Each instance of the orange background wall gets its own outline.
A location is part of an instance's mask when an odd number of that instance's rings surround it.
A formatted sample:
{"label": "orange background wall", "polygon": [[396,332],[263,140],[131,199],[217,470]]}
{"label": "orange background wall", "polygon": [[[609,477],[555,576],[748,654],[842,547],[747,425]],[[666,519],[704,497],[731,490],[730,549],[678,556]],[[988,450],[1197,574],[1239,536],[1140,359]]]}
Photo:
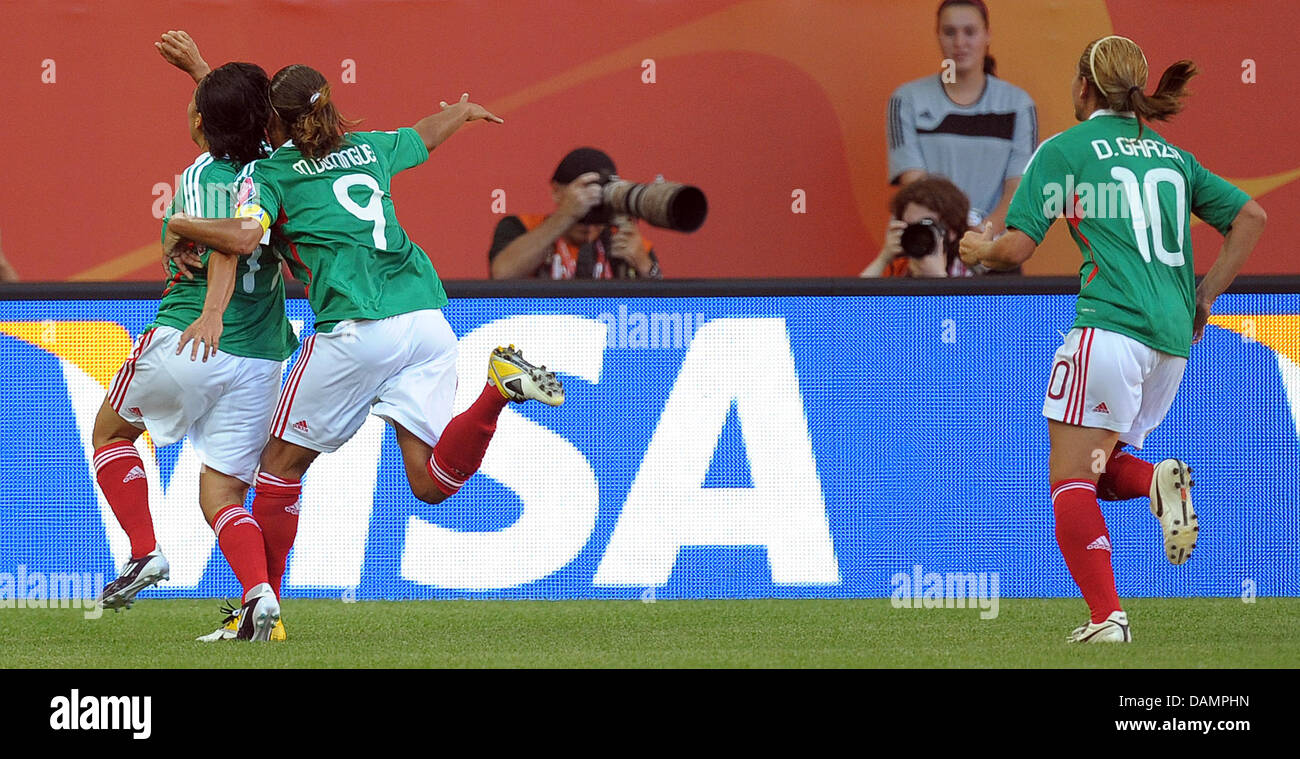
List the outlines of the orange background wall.
{"label": "orange background wall", "polygon": [[[0,30],[0,168],[0,232],[6,254],[27,280],[158,278],[155,183],[170,182],[196,155],[183,115],[192,89],[186,77],[163,63],[151,44],[168,28],[189,30],[213,67],[230,60],[256,61],[271,73],[288,63],[307,62],[330,77],[341,109],[373,130],[408,125],[465,91],[506,119],[505,126],[470,125],[437,150],[428,164],[399,177],[393,186],[400,219],[446,278],[483,278],[493,226],[492,192],[502,188],[510,213],[549,211],[549,174],[565,151],[587,143],[610,151],[625,178],[649,179],[656,173],[702,186],[712,203],[709,221],[693,236],[649,229],[669,277],[854,276],[876,253],[887,217],[885,106],[894,86],[939,70],[933,2],[821,0],[592,0],[484,2],[4,2]],[[1161,132],[1258,198],[1270,213],[1270,227],[1247,270],[1256,273],[1300,273],[1300,142],[1298,134],[1300,79],[1293,34],[1300,25],[1300,3],[1163,0],[990,0],[992,45],[1002,77],[1026,89],[1037,101],[1042,138],[1073,124],[1067,89],[1078,53],[1089,40],[1115,31],[1137,39],[1157,73],[1177,58],[1192,57],[1202,67],[1190,109]],[[1060,224],[1027,268],[1034,275],[1076,272],[1079,258]],[[1205,271],[1217,247],[1217,234],[1201,224],[1194,233],[1198,270]],[[806,192],[807,214],[791,213],[791,192]],[[1242,83],[1243,60],[1255,60],[1258,83]],[[642,83],[642,60],[654,59],[656,83]],[[343,84],[344,59],[355,62],[356,83]],[[55,82],[41,81],[51,60]]]}

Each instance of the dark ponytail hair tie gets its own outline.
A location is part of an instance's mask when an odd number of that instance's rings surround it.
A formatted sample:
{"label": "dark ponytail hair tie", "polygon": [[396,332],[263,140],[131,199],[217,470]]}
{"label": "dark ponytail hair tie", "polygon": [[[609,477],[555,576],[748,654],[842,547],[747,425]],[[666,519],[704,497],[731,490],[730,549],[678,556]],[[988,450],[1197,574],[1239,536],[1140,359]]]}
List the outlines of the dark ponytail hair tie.
{"label": "dark ponytail hair tie", "polygon": [[1142,89],[1140,86],[1135,85],[1135,86],[1130,87],[1128,92],[1131,97],[1134,91],[1138,91],[1140,93]]}

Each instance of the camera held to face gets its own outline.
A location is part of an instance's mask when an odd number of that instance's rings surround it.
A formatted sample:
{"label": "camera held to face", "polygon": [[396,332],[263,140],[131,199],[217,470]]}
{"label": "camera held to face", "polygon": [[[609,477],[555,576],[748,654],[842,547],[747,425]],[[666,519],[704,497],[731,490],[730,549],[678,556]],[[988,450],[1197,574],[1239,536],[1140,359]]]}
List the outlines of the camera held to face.
{"label": "camera held to face", "polygon": [[660,176],[652,183],[635,183],[623,180],[616,175],[601,173],[602,201],[579,222],[585,224],[609,224],[614,216],[629,216],[642,219],[653,226],[681,232],[694,232],[702,225],[707,215],[708,205],[704,193],[697,187],[666,181]]}
{"label": "camera held to face", "polygon": [[937,220],[927,218],[908,225],[901,234],[900,244],[904,255],[910,258],[922,258],[943,250],[947,228]]}

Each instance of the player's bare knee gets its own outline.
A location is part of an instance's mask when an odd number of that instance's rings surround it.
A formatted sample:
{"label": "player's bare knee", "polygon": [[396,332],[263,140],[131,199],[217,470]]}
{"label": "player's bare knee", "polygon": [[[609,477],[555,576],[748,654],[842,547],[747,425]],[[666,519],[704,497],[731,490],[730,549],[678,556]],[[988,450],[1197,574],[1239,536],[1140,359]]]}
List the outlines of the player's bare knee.
{"label": "player's bare knee", "polygon": [[91,440],[93,448],[97,450],[115,441],[122,440],[134,441],[141,434],[141,430],[132,425],[105,404],[97,416],[93,426]]}
{"label": "player's bare knee", "polygon": [[410,482],[412,493],[417,499],[425,503],[431,504],[438,504],[450,497],[440,489],[431,481],[431,480],[420,482],[414,481]]}
{"label": "player's bare knee", "polygon": [[292,480],[300,480],[319,453],[305,447],[287,443],[278,438],[271,438],[264,450],[260,459],[260,469],[276,476]]}
{"label": "player's bare knee", "polygon": [[234,476],[219,471],[204,464],[200,470],[200,503],[207,502],[222,506],[234,503],[243,503],[246,499],[249,484]]}
{"label": "player's bare knee", "polygon": [[110,443],[113,438],[105,431],[101,431],[97,426],[92,434],[92,445],[95,450],[102,448]]}

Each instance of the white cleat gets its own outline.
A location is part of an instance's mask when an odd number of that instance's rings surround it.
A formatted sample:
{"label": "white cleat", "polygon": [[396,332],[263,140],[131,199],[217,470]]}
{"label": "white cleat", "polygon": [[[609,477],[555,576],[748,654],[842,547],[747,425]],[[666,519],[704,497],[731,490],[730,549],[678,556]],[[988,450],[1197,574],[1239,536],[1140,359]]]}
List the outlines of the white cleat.
{"label": "white cleat", "polygon": [[554,373],[547,370],[545,366],[537,367],[524,360],[520,351],[512,345],[507,348],[498,347],[492,351],[489,363],[489,380],[506,399],[520,404],[528,400],[537,400],[552,406],[560,406],[564,400],[563,386]]}
{"label": "white cleat", "polygon": [[[196,641],[207,642],[213,642],[236,639],[239,631],[239,623],[242,607],[236,606],[228,600],[221,610],[226,615],[221,624],[214,632],[196,638]],[[282,642],[288,639],[282,617],[275,625],[269,637],[271,642]]]}
{"label": "white cleat", "polygon": [[160,551],[156,548],[144,557],[127,561],[117,578],[105,586],[98,601],[103,608],[118,610],[132,606],[136,595],[143,590],[161,581],[169,579],[169,563]]}
{"label": "white cleat", "polygon": [[1099,624],[1089,623],[1076,629],[1068,636],[1067,641],[1071,643],[1127,643],[1132,641],[1130,628],[1127,616],[1124,611],[1115,611],[1110,614],[1106,620]]}
{"label": "white cleat", "polygon": [[281,611],[274,592],[269,584],[263,583],[251,589],[239,615],[237,640],[269,641],[273,630],[280,620]]}
{"label": "white cleat", "polygon": [[220,626],[213,632],[196,638],[195,641],[206,642],[236,639],[239,628],[239,618],[241,611],[241,607],[228,600],[221,606],[221,611],[225,616]]}
{"label": "white cleat", "polygon": [[1192,505],[1190,490],[1194,483],[1190,480],[1191,467],[1181,460],[1167,459],[1155,464],[1150,495],[1150,507],[1153,514],[1160,520],[1164,536],[1164,552],[1171,564],[1180,565],[1187,561],[1196,545],[1199,530],[1198,519]]}

